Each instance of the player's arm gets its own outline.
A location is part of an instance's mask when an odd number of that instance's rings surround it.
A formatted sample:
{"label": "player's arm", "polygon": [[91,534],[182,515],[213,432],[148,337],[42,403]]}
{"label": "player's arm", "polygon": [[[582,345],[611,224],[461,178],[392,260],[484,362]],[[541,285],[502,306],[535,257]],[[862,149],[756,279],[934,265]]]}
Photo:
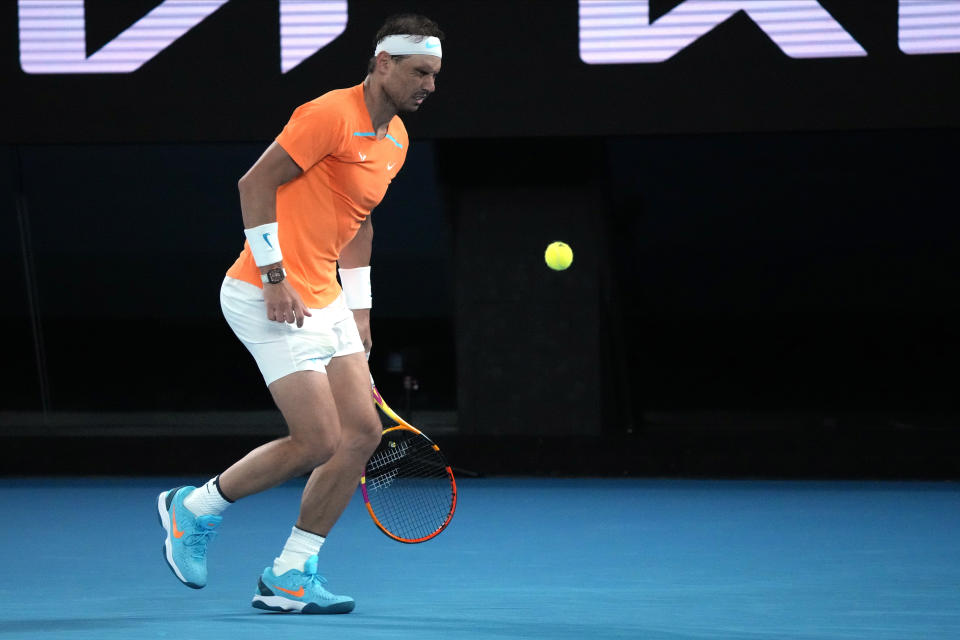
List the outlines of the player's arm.
{"label": "player's arm", "polygon": [[273,142],[239,181],[238,186],[240,194],[242,215],[245,229],[276,221],[276,188],[302,175],[302,170],[278,143]]}
{"label": "player's arm", "polygon": [[369,269],[372,250],[373,231],[372,216],[367,215],[354,238],[342,249],[338,262],[339,262],[341,279],[361,337],[366,353],[370,353],[372,346],[372,337],[370,323]]}
{"label": "player's arm", "polygon": [[[279,144],[273,142],[256,162],[238,182],[243,222],[255,257],[279,248],[277,237],[279,230],[268,226],[276,223],[276,191],[278,187],[302,175],[302,170]],[[267,283],[263,286],[267,318],[281,322],[296,322],[298,327],[303,325],[303,317],[311,315],[294,288],[285,279],[276,284]],[[262,275],[273,269],[283,267],[282,258],[258,265]]]}

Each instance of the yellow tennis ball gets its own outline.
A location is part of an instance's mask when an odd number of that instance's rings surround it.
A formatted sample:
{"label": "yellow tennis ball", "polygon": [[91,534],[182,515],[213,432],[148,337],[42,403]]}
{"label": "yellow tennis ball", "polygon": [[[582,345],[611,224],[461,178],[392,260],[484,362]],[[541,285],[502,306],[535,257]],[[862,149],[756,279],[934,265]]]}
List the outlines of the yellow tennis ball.
{"label": "yellow tennis ball", "polygon": [[573,253],[571,247],[565,243],[557,241],[549,244],[545,252],[545,260],[547,265],[553,270],[560,271],[567,269],[571,265],[573,258]]}

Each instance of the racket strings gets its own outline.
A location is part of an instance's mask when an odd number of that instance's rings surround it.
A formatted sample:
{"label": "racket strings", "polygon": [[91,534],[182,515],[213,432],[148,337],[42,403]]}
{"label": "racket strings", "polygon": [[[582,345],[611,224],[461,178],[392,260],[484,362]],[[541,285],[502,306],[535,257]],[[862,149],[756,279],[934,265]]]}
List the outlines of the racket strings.
{"label": "racket strings", "polygon": [[394,446],[389,445],[381,449],[376,450],[367,465],[369,471],[374,471],[388,466],[399,461],[399,460],[407,455],[410,443],[403,441],[399,443],[395,441],[390,441]]}
{"label": "racket strings", "polygon": [[441,529],[449,519],[453,506],[453,485],[445,459],[426,437],[412,432],[394,432],[386,436],[367,464],[366,484],[371,508],[384,528],[400,538],[413,540],[427,537]]}
{"label": "racket strings", "polygon": [[371,505],[384,528],[400,538],[414,540],[427,537],[439,530],[445,524],[451,505],[449,484],[443,491],[443,495],[439,495],[440,490],[435,488],[426,492],[419,488],[407,486],[396,489],[386,500],[381,500],[377,505],[371,497]]}
{"label": "racket strings", "polygon": [[392,484],[393,480],[397,477],[398,473],[395,469],[375,477],[372,479],[367,478],[367,485],[368,491],[371,490],[375,491],[385,489]]}

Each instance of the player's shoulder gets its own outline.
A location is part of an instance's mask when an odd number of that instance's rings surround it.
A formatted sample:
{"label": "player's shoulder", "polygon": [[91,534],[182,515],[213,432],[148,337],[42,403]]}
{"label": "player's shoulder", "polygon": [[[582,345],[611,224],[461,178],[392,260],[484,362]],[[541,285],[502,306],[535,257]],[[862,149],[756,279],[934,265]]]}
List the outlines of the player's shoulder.
{"label": "player's shoulder", "polygon": [[327,115],[338,114],[343,116],[349,113],[355,101],[355,88],[331,90],[297,107],[294,112],[294,117],[322,114]]}
{"label": "player's shoulder", "polygon": [[[327,92],[316,98],[310,102],[319,104],[330,105],[352,106],[356,102],[358,90],[358,86],[336,89]],[[362,100],[362,91],[360,94]]]}

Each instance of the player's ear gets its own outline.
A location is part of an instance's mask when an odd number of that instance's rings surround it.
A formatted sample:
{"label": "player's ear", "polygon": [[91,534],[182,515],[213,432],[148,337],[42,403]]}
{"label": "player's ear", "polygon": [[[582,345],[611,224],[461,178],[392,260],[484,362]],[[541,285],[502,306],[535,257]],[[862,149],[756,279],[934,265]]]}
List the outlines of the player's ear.
{"label": "player's ear", "polygon": [[390,64],[392,62],[392,58],[390,54],[385,51],[381,51],[376,57],[376,62],[375,67],[377,72],[384,73],[388,73]]}

